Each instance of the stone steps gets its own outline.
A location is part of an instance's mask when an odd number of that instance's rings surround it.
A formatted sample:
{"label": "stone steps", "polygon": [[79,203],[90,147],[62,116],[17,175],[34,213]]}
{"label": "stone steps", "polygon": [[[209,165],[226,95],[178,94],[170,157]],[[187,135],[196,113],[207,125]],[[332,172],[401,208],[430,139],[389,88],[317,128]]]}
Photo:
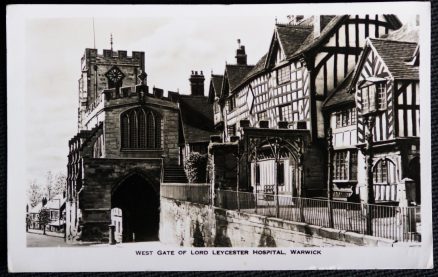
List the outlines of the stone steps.
{"label": "stone steps", "polygon": [[182,166],[178,166],[172,165],[174,166],[166,166],[164,169],[164,173],[163,182],[166,183],[188,183],[188,180],[185,172],[183,167]]}

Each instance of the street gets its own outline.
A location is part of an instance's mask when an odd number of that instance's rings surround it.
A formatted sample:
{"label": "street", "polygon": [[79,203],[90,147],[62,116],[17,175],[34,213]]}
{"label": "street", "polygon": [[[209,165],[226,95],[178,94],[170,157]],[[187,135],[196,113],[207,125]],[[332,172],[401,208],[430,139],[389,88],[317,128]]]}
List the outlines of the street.
{"label": "street", "polygon": [[65,242],[63,237],[60,237],[61,234],[55,234],[47,233],[47,235],[43,235],[42,233],[36,233],[40,231],[36,230],[37,232],[33,232],[34,230],[30,232],[26,233],[27,247],[79,247],[83,246],[102,247],[117,247],[115,248],[129,247],[134,244],[140,247],[148,247],[155,248],[159,247],[164,246],[160,241],[136,242],[126,243],[121,244],[119,243],[115,245],[110,245],[106,243],[102,244],[89,243],[75,244],[68,244]]}
{"label": "street", "polygon": [[28,232],[27,234],[26,232],[27,246],[30,247],[66,247],[73,246],[66,243],[65,244],[64,238],[50,235],[45,235],[37,233],[32,233]]}

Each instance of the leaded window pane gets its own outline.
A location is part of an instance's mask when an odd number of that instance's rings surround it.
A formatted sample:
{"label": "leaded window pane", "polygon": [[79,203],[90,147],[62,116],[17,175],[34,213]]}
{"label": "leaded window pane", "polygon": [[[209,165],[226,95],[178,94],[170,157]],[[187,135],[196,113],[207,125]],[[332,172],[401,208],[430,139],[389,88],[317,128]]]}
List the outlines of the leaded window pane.
{"label": "leaded window pane", "polygon": [[147,144],[148,148],[155,148],[155,119],[153,114],[151,113],[149,113],[147,117]]}

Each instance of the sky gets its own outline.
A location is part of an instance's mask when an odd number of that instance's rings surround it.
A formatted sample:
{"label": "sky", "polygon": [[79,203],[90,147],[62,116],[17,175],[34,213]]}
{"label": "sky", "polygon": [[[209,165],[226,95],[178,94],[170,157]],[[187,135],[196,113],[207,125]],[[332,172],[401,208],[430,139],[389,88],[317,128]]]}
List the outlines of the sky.
{"label": "sky", "polygon": [[[186,9],[158,10],[153,10],[149,13],[139,13],[134,11],[132,16],[120,16],[120,13],[100,13],[78,8],[64,16],[45,15],[25,19],[25,57],[25,70],[26,140],[26,181],[36,180],[42,184],[46,171],[59,172],[66,172],[68,149],[68,140],[77,133],[78,81],[81,72],[80,63],[85,48],[94,48],[93,25],[94,20],[95,48],[101,53],[103,49],[110,49],[110,34],[113,34],[113,49],[130,51],[145,51],[145,65],[149,85],[185,94],[189,93],[189,78],[192,70],[203,71],[206,77],[205,88],[207,94],[210,73],[223,74],[225,63],[235,63],[235,53],[238,38],[245,47],[249,64],[255,64],[261,56],[267,52],[273,32],[276,18],[280,22],[287,22],[286,14],[293,14],[279,7],[244,14],[233,10],[224,12],[223,7],[215,13],[213,8],[202,14],[198,14],[196,9],[190,11]],[[39,14],[36,9],[33,14]]]}
{"label": "sky", "polygon": [[[110,49],[110,34],[113,34],[113,49],[118,50],[137,51],[145,51],[145,65],[149,85],[186,94],[190,93],[188,80],[192,70],[203,71],[206,77],[205,90],[207,94],[210,73],[223,74],[225,63],[235,63],[234,57],[238,38],[245,45],[249,64],[254,64],[267,51],[274,27],[275,17],[267,16],[246,18],[244,23],[240,18],[223,16],[211,18],[125,18],[121,19],[94,18],[96,47],[101,54],[102,49]],[[47,171],[66,172],[68,148],[68,140],[77,133],[78,81],[81,72],[80,63],[85,48],[93,48],[93,18],[52,18],[50,19],[33,19],[27,23],[26,46],[26,86],[27,126],[26,130],[27,166],[28,181],[35,179],[42,183]]]}

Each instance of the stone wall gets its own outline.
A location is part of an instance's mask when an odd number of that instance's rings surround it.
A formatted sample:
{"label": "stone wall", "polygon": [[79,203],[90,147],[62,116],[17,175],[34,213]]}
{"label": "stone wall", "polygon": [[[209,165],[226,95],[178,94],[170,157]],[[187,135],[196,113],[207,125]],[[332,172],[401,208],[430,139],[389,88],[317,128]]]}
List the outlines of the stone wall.
{"label": "stone wall", "polygon": [[395,242],[389,239],[377,238],[365,235],[295,222],[286,221],[279,219],[216,208],[210,206],[175,200],[161,197],[160,226],[160,241],[166,244],[177,246],[193,246],[195,242],[203,242],[205,247],[313,247],[336,246],[395,246]]}
{"label": "stone wall", "polygon": [[[112,191],[124,180],[133,174],[139,174],[144,178],[146,185],[152,186],[159,194],[159,187],[161,171],[161,159],[84,159],[84,176],[86,176],[83,189],[79,195],[79,208],[82,215],[81,222],[82,228],[80,236],[82,240],[89,241],[108,241],[108,226],[111,222],[111,205]],[[77,233],[73,230],[72,233]]]}
{"label": "stone wall", "polygon": [[[104,126],[105,140],[105,157],[108,158],[160,158],[164,156],[165,163],[177,163],[179,154],[178,142],[179,140],[178,131],[179,127],[178,125],[179,115],[176,104],[167,100],[157,99],[152,97],[146,96],[143,102],[140,103],[137,96],[126,97],[108,100],[105,101],[105,122]],[[140,106],[152,110],[161,116],[161,149],[127,151],[121,149],[120,117],[122,113],[132,108]]]}

